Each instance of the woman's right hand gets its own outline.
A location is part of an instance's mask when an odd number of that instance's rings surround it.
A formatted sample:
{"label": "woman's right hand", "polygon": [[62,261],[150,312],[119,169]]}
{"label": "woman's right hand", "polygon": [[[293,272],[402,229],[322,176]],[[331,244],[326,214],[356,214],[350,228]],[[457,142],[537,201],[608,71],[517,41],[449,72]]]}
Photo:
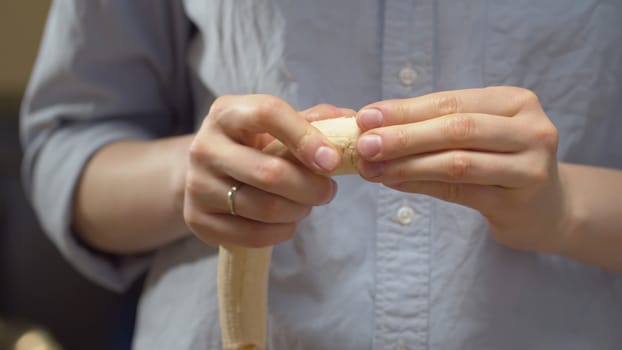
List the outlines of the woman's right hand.
{"label": "woman's right hand", "polygon": [[[327,173],[336,168],[340,161],[339,155],[327,139],[316,129],[310,125],[309,120],[334,117],[355,112],[328,105],[319,105],[300,113],[278,97],[266,95],[221,96],[214,102],[192,142],[189,151],[189,163],[186,174],[183,215],[187,226],[202,240],[210,245],[231,244],[250,247],[258,247],[276,244],[292,237],[298,222],[309,214],[313,206],[328,203],[335,195],[337,188],[333,180],[320,174]],[[268,154],[260,150],[275,138],[286,145],[299,163]],[[235,215],[231,214],[227,201],[228,192],[233,186],[237,186],[233,202]]]}

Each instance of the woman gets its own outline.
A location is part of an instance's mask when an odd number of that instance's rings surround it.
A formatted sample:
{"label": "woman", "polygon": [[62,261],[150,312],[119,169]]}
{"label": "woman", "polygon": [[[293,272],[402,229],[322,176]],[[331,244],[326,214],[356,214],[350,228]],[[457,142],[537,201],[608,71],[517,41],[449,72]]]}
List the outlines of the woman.
{"label": "woman", "polygon": [[[45,229],[64,255],[92,280],[119,291],[147,269],[148,277],[140,305],[134,344],[135,349],[219,349],[215,283],[216,245],[224,243],[254,246],[276,244],[270,276],[268,349],[488,349],[611,348],[622,342],[622,240],[619,199],[622,194],[622,143],[617,135],[622,87],[622,4],[615,1],[455,1],[214,1],[88,1],[54,1],[41,51],[24,104],[22,129],[26,186]],[[361,176],[323,177],[340,161],[328,142],[307,121],[354,113],[364,133],[357,143]],[[271,138],[283,140],[298,161],[285,161],[258,152]],[[234,216],[227,204],[227,191],[236,186]]]}

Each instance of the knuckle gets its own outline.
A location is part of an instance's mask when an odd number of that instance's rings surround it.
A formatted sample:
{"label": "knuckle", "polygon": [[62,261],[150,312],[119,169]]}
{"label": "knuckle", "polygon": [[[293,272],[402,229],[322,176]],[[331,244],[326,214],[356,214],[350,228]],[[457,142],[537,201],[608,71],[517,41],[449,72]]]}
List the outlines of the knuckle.
{"label": "knuckle", "polygon": [[557,128],[551,123],[547,123],[542,126],[538,127],[534,132],[535,142],[540,145],[544,147],[549,151],[556,152],[559,140],[559,136]]}
{"label": "knuckle", "polygon": [[407,128],[397,128],[396,132],[395,133],[395,142],[397,149],[403,150],[404,149],[408,148],[410,143],[410,136],[408,132]]}
{"label": "knuckle", "polygon": [[532,182],[537,183],[541,183],[539,184],[545,183],[549,180],[550,176],[549,166],[543,162],[538,165],[532,166],[530,168],[529,178],[530,178]]}
{"label": "knuckle", "polygon": [[400,120],[395,120],[396,123],[400,124],[406,121],[412,113],[410,104],[408,103],[397,103],[393,105],[393,110],[386,111],[382,111],[383,115],[391,115],[393,118],[398,119],[402,119]]}
{"label": "knuckle", "polygon": [[437,97],[436,102],[435,100],[437,110],[439,115],[446,115],[459,113],[461,109],[461,103],[459,99],[456,95],[442,95]]}
{"label": "knuckle", "polygon": [[281,108],[282,102],[279,98],[269,95],[262,95],[260,102],[256,106],[256,115],[259,123],[263,125],[270,125],[273,123],[274,119],[278,117],[278,112]]}
{"label": "knuckle", "polygon": [[521,107],[528,106],[532,106],[535,104],[539,104],[539,100],[536,94],[532,90],[524,88],[518,87],[512,87],[513,90],[513,94],[515,97],[517,105]]}
{"label": "knuckle", "polygon": [[460,145],[469,140],[474,135],[475,131],[475,121],[472,117],[465,115],[455,115],[447,119],[447,133],[449,137],[451,142],[455,145]]}
{"label": "knuckle", "polygon": [[538,98],[535,92],[529,89],[525,88],[518,88],[520,98],[525,102],[533,102],[538,101]]}
{"label": "knuckle", "polygon": [[313,144],[312,140],[314,140],[315,136],[314,129],[310,127],[305,130],[303,135],[299,138],[295,145],[294,152],[298,154],[302,154],[308,145]]}
{"label": "knuckle", "polygon": [[218,119],[218,117],[224,114],[225,114],[225,112],[229,107],[230,96],[220,96],[213,101],[210,107],[207,115],[208,119]]}
{"label": "knuckle", "polygon": [[450,158],[447,170],[448,175],[450,179],[458,180],[463,179],[467,176],[470,170],[471,165],[470,161],[466,155],[462,152],[454,152]]}
{"label": "knuckle", "polygon": [[277,157],[273,157],[268,160],[260,163],[256,166],[254,173],[254,177],[256,181],[260,184],[263,189],[268,190],[272,189],[281,184],[285,179],[287,175],[287,169],[283,160]]}
{"label": "knuckle", "polygon": [[192,164],[199,164],[207,162],[211,157],[210,147],[209,147],[202,141],[197,138],[195,138],[192,142],[188,149],[188,155],[189,159]]}

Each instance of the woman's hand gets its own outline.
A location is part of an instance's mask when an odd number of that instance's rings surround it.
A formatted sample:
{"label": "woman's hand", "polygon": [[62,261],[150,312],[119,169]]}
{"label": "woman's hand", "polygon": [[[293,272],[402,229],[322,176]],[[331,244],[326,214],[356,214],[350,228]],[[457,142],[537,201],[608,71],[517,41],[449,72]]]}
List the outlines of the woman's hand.
{"label": "woman's hand", "polygon": [[364,133],[358,140],[357,147],[362,159],[359,166],[363,177],[401,191],[421,193],[476,209],[488,219],[493,236],[498,242],[514,248],[542,252],[556,252],[561,249],[567,216],[562,180],[559,175],[556,154],[558,139],[557,131],[544,112],[537,98],[531,91],[512,87],[492,87],[488,88],[443,92],[410,99],[381,101],[364,107],[357,115],[357,121]]}
{"label": "woman's hand", "polygon": [[[339,155],[321,133],[309,124],[310,120],[338,116],[355,112],[328,105],[320,105],[300,113],[285,102],[275,97],[266,95],[220,96],[214,103],[191,144],[185,189],[183,214],[187,225],[199,238],[211,245],[228,244],[255,247],[270,245],[292,238],[298,222],[309,214],[313,206],[324,204],[330,201],[336,193],[336,184],[331,179],[318,174],[330,172],[340,163]],[[276,137],[288,147],[299,163],[280,158],[260,151]],[[234,197],[235,216],[231,214],[227,202],[227,193],[234,186],[239,187]]]}

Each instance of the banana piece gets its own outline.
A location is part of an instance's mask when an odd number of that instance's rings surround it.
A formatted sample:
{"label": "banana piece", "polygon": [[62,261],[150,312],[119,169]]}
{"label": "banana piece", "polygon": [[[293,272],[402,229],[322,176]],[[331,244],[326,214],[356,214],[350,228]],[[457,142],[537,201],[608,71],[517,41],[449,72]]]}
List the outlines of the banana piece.
{"label": "banana piece", "polygon": [[[358,158],[356,151],[356,141],[360,133],[358,126],[354,117],[341,117],[339,118],[329,119],[317,121],[310,123],[315,127],[321,131],[337,149],[342,157],[342,162],[330,175],[354,174],[358,173],[356,166]],[[279,141],[275,140],[264,148],[264,152],[275,155],[288,158],[293,157],[285,145]]]}
{"label": "banana piece", "polygon": [[[219,317],[223,350],[266,350],[266,333],[268,276],[271,257],[272,247],[252,248],[222,245],[219,250],[218,273],[217,277],[218,289]],[[341,154],[342,163],[330,175],[353,174],[358,173],[356,165],[358,158],[355,147],[360,131],[354,117],[343,117],[312,122],[311,124],[322,132],[335,146]],[[264,148],[264,152],[284,157],[292,157],[287,148],[280,141],[276,140]]]}
{"label": "banana piece", "polygon": [[265,350],[266,323],[267,311],[267,282],[272,250],[272,246],[260,248],[250,248],[235,246],[221,246],[219,250],[218,273],[218,294],[220,325],[223,350]]}

